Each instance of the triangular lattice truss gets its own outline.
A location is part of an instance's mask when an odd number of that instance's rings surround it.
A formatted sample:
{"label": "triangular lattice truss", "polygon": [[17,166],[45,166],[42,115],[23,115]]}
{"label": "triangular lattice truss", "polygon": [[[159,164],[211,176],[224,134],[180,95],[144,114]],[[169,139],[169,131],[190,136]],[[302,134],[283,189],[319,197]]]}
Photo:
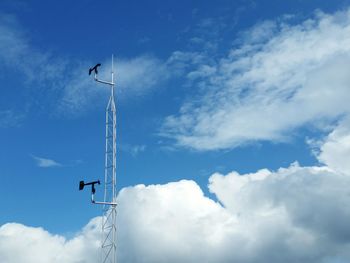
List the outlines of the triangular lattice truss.
{"label": "triangular lattice truss", "polygon": [[103,215],[102,230],[103,234],[102,241],[102,263],[116,263],[116,109],[114,97],[114,84],[112,79],[112,89],[108,104],[106,110],[106,137],[105,160],[105,181],[104,202],[113,204],[111,205],[104,205],[103,210]]}

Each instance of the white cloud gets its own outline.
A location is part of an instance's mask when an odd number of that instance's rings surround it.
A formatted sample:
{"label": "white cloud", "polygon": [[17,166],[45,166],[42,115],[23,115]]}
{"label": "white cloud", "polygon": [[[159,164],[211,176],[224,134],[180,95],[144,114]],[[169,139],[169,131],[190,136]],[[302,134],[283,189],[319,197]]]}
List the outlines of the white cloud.
{"label": "white cloud", "polygon": [[38,167],[47,168],[52,167],[56,167],[61,166],[63,165],[59,163],[54,160],[45,158],[39,157],[32,155],[32,158],[35,160]]}
{"label": "white cloud", "polygon": [[119,237],[120,259],[124,262],[161,262],[165,261],[170,262],[220,262],[226,256],[222,254],[230,245],[226,235],[234,223],[234,219],[218,204],[203,195],[202,191],[194,181],[183,181],[161,185],[154,185],[148,186],[140,185],[123,189],[119,195],[119,206],[118,221],[120,225],[128,226],[120,230]]}
{"label": "white cloud", "polygon": [[73,238],[69,240],[62,236],[52,234],[41,228],[28,227],[20,224],[12,223],[5,224],[0,227],[0,262],[5,263],[16,263],[20,262],[33,263],[58,263],[62,262],[71,263],[85,262],[88,263],[97,262],[99,259],[97,252],[96,254],[99,245],[100,229],[100,218],[95,218],[90,221],[88,225],[84,227],[82,231]]}
{"label": "white cloud", "polygon": [[[350,198],[348,187],[350,183],[350,177],[338,174],[326,167],[301,167],[296,163],[287,168],[282,168],[275,172],[265,169],[249,174],[241,174],[234,172],[224,175],[217,173],[209,178],[209,189],[216,196],[220,203],[214,201],[206,196],[195,182],[184,180],[163,185],[139,185],[122,189],[118,197],[118,260],[122,262],[232,262],[243,263],[298,262],[313,263],[348,262],[350,258],[350,233],[348,225],[350,218],[350,209],[348,205]],[[0,227],[0,261],[6,263],[29,262],[80,262],[91,263],[96,261],[99,254],[100,226],[100,218],[95,218],[84,229],[71,239],[49,233],[40,228],[34,228],[16,224],[6,224]]]}
{"label": "white cloud", "polygon": [[350,238],[347,223],[350,217],[350,211],[346,204],[349,198],[347,186],[350,182],[350,177],[336,174],[326,167],[300,167],[297,163],[288,168],[280,169],[276,172],[262,170],[252,174],[241,175],[235,172],[226,175],[214,174],[210,179],[209,189],[217,196],[220,201],[232,214],[239,215],[240,230],[245,229],[248,247],[254,259],[247,262],[330,262],[338,256],[347,262],[350,258],[348,251]]}
{"label": "white cloud", "polygon": [[[287,141],[293,130],[306,125],[315,125],[319,122],[326,122],[333,121],[345,114],[349,114],[350,110],[348,103],[350,96],[349,90],[350,82],[350,76],[347,70],[350,66],[350,12],[346,11],[330,15],[320,13],[298,25],[289,25],[285,22],[266,22],[256,26],[249,32],[243,35],[243,43],[237,48],[232,49],[226,57],[219,60],[216,64],[202,65],[187,75],[196,79],[202,93],[193,100],[189,99],[181,108],[178,114],[167,117],[162,130],[163,135],[174,139],[178,145],[193,148],[199,150],[209,150],[231,148],[247,143],[258,141]],[[268,32],[268,39],[262,32]]]}
{"label": "white cloud", "polygon": [[319,160],[338,172],[341,172],[350,175],[350,159],[349,161],[350,153],[350,119],[346,119],[341,121],[337,127],[329,134],[321,145],[317,156]]}

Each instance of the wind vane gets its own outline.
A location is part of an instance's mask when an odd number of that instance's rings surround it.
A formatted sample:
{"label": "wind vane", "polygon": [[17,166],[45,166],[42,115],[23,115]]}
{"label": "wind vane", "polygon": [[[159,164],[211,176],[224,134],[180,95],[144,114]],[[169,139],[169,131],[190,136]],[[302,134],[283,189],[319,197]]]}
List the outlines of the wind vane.
{"label": "wind vane", "polygon": [[90,76],[92,71],[93,72],[94,70],[95,77],[98,73],[98,72],[97,68],[102,65],[99,63],[97,64],[92,68],[89,69],[89,74]]}

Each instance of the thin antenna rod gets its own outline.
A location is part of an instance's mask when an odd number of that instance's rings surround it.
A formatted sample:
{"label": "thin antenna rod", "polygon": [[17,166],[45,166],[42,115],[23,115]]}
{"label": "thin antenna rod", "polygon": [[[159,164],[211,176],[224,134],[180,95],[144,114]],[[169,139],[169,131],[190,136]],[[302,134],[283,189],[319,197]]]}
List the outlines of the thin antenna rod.
{"label": "thin antenna rod", "polygon": [[112,62],[111,69],[112,83],[113,83],[112,86],[112,96],[114,96],[114,83],[115,85],[114,80],[114,56],[112,53]]}

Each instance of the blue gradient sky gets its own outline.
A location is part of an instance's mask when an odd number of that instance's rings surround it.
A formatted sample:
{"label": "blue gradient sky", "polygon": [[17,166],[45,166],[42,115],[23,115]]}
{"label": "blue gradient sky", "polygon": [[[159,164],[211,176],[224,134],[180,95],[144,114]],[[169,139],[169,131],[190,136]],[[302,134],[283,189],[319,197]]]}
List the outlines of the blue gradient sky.
{"label": "blue gradient sky", "polygon": [[[294,25],[313,17],[318,12],[333,13],[348,6],[350,1],[341,0],[327,1],[276,0],[238,1],[96,1],[89,0],[71,1],[18,1],[2,0],[0,4],[0,32],[6,32],[6,39],[0,37],[0,173],[1,184],[0,223],[13,222],[42,227],[54,233],[67,234],[78,230],[92,217],[100,214],[100,209],[90,205],[88,192],[78,192],[79,180],[103,179],[104,165],[104,111],[108,98],[108,92],[95,85],[88,75],[88,68],[98,62],[102,62],[102,68],[108,71],[111,53],[115,54],[117,68],[118,146],[117,169],[118,189],[138,184],[160,184],[186,179],[195,180],[207,195],[212,196],[207,189],[208,177],[215,172],[227,173],[234,170],[244,174],[263,168],[274,170],[297,161],[303,166],[319,165],[307,142],[308,138],[319,139],[330,131],[301,125],[290,132],[285,140],[249,140],[237,146],[228,145],[207,150],[179,144],[176,139],[163,136],[164,121],[168,116],[177,114],[186,102],[195,100],[207,90],[198,83],[187,80],[188,74],[197,66],[193,64],[173,66],[170,61],[175,52],[204,55],[214,63],[227,56],[230,51],[245,41],[244,33],[265,21],[283,20],[288,15],[293,16],[288,23]],[[46,167],[40,167],[38,158],[50,160]],[[102,193],[102,186],[97,191]],[[118,75],[125,73],[128,77]]]}

